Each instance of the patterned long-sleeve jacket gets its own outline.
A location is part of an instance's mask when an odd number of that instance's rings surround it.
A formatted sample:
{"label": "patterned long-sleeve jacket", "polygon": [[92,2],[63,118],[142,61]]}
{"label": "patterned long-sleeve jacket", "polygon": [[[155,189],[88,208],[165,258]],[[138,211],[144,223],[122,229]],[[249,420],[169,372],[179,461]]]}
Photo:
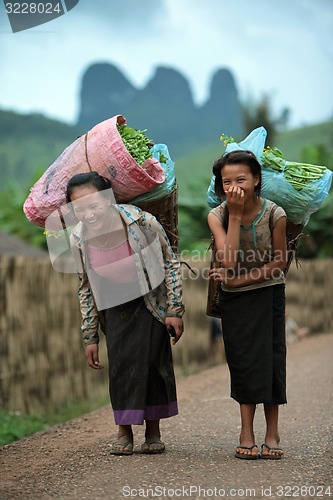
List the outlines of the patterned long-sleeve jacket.
{"label": "patterned long-sleeve jacket", "polygon": [[[134,254],[139,254],[146,244],[142,228],[151,233],[152,238],[159,242],[162,252],[164,267],[164,279],[157,287],[144,295],[145,305],[157,320],[164,324],[166,317],[182,317],[185,311],[182,292],[182,285],[179,261],[173,251],[164,229],[153,215],[132,205],[117,204],[119,213],[127,228],[128,240]],[[99,343],[99,327],[104,328],[104,316],[103,311],[98,311],[93,295],[86,270],[87,258],[84,242],[84,225],[80,222],[74,229],[70,237],[72,252],[78,265],[79,287],[78,292],[82,319],[81,328],[85,345]]]}

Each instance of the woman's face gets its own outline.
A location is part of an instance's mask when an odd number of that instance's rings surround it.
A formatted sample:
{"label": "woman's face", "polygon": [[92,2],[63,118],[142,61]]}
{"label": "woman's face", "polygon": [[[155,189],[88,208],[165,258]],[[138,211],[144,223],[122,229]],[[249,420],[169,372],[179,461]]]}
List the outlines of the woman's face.
{"label": "woman's face", "polygon": [[105,197],[93,186],[86,185],[86,186],[75,187],[72,192],[71,196],[71,200],[75,216],[80,221],[88,228],[90,234],[103,231],[110,223],[111,219],[111,213],[109,203]]}
{"label": "woman's face", "polygon": [[237,187],[244,191],[244,195],[245,201],[248,199],[253,198],[254,194],[255,187],[259,184],[259,177],[253,175],[251,170],[249,166],[245,164],[228,164],[224,166],[221,170],[222,182],[222,186],[225,193],[233,187]]}

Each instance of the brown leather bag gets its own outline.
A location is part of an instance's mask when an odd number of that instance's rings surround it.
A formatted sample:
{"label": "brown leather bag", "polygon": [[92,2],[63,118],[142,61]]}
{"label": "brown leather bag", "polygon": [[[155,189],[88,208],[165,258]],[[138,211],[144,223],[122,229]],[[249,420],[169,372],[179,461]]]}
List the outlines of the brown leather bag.
{"label": "brown leather bag", "polygon": [[[209,278],[208,287],[208,291],[206,311],[206,315],[221,318],[221,314],[219,308],[219,303],[221,287],[221,282],[217,281],[212,278]],[[211,242],[209,248],[211,250],[210,271],[214,268],[221,267],[221,263],[217,259],[217,254],[214,236],[211,233]],[[224,211],[220,204],[219,209],[223,220]]]}
{"label": "brown leather bag", "polygon": [[[221,286],[221,282],[217,281],[212,278],[209,278],[207,304],[206,311],[206,315],[221,318],[221,314],[219,310],[219,301]],[[217,262],[216,253],[215,238],[211,234],[211,243],[210,245],[211,253],[210,270],[216,267],[220,267],[220,263]]]}

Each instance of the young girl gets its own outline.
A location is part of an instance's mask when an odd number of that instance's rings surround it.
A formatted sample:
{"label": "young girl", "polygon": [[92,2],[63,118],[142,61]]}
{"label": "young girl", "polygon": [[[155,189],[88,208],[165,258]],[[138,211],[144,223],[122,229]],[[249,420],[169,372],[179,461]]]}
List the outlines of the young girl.
{"label": "young girl", "polygon": [[[231,397],[239,403],[241,420],[240,444],[236,449],[235,457],[245,459],[257,459],[259,455],[263,458],[272,459],[281,459],[283,452],[279,446],[278,417],[279,405],[286,403],[286,356],[285,333],[285,280],[283,271],[286,265],[286,215],[283,209],[272,202],[260,197],[261,181],[261,167],[255,156],[249,151],[240,150],[228,153],[216,161],[213,167],[213,172],[216,176],[215,191],[218,196],[225,197],[225,201],[208,214],[208,223],[215,240],[218,258],[222,267],[212,270],[210,276],[221,282],[220,308],[227,363],[229,368],[231,381]],[[253,425],[256,406],[263,402],[266,422],[266,431],[260,454],[255,441]]]}
{"label": "young girl", "polygon": [[[153,216],[132,205],[119,205],[111,202],[111,185],[109,181],[95,172],[74,175],[67,185],[67,202],[71,204],[75,216],[80,221],[71,234],[72,251],[78,262],[80,284],[79,295],[86,355],[90,368],[100,369],[98,350],[98,330],[101,325],[106,337],[109,367],[109,387],[115,422],[119,427],[117,440],[112,444],[111,454],[133,454],[133,438],[132,425],[146,422],[145,441],[141,448],[141,453],[160,453],[164,451],[164,445],[160,438],[160,419],[178,414],[175,381],[169,332],[172,326],[174,334],[173,345],[179,340],[183,331],[182,317],[184,309],[179,263],[172,250],[163,228]],[[163,258],[161,265],[163,269],[162,278],[157,287],[142,292],[146,270],[142,264],[145,255],[149,255],[146,238],[151,236],[151,241],[156,241]]]}

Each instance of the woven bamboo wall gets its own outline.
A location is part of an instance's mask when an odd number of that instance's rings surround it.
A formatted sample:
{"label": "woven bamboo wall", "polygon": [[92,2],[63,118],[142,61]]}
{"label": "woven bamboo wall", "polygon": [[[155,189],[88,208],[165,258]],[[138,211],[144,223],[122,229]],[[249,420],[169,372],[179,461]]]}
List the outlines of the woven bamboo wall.
{"label": "woven bamboo wall", "polygon": [[91,392],[95,397],[107,393],[107,371],[88,371],[80,334],[80,315],[78,307],[77,286],[77,279],[76,275],[58,273],[52,269],[49,258],[5,257],[0,258],[0,367],[0,407],[7,409],[28,412],[50,409],[57,409],[66,403],[87,398]]}
{"label": "woven bamboo wall", "polygon": [[298,269],[294,262],[289,271],[287,278],[286,294],[288,314],[301,326],[305,326],[309,327],[312,333],[328,332],[333,332],[333,301],[332,297],[333,287],[333,259],[324,259],[322,260],[302,260]]}
{"label": "woven bamboo wall", "polygon": [[[0,408],[26,412],[43,411],[47,409],[56,409],[67,403],[92,397],[102,397],[108,394],[107,369],[99,371],[91,370],[87,365],[82,345],[80,329],[80,316],[77,294],[77,275],[57,273],[52,268],[48,258],[34,258],[1,256],[0,264]],[[287,294],[288,312],[299,324],[309,326],[313,333],[333,331],[333,312],[331,295],[333,282],[333,260],[320,261],[304,261],[298,271],[293,263],[288,275]],[[186,304],[185,333],[182,339],[173,349],[176,371],[183,373],[207,364],[209,355],[209,318],[205,315],[206,305],[208,262],[190,261],[191,267],[198,272],[195,278],[183,265],[184,293]],[[101,363],[106,365],[105,341],[100,342]]]}

